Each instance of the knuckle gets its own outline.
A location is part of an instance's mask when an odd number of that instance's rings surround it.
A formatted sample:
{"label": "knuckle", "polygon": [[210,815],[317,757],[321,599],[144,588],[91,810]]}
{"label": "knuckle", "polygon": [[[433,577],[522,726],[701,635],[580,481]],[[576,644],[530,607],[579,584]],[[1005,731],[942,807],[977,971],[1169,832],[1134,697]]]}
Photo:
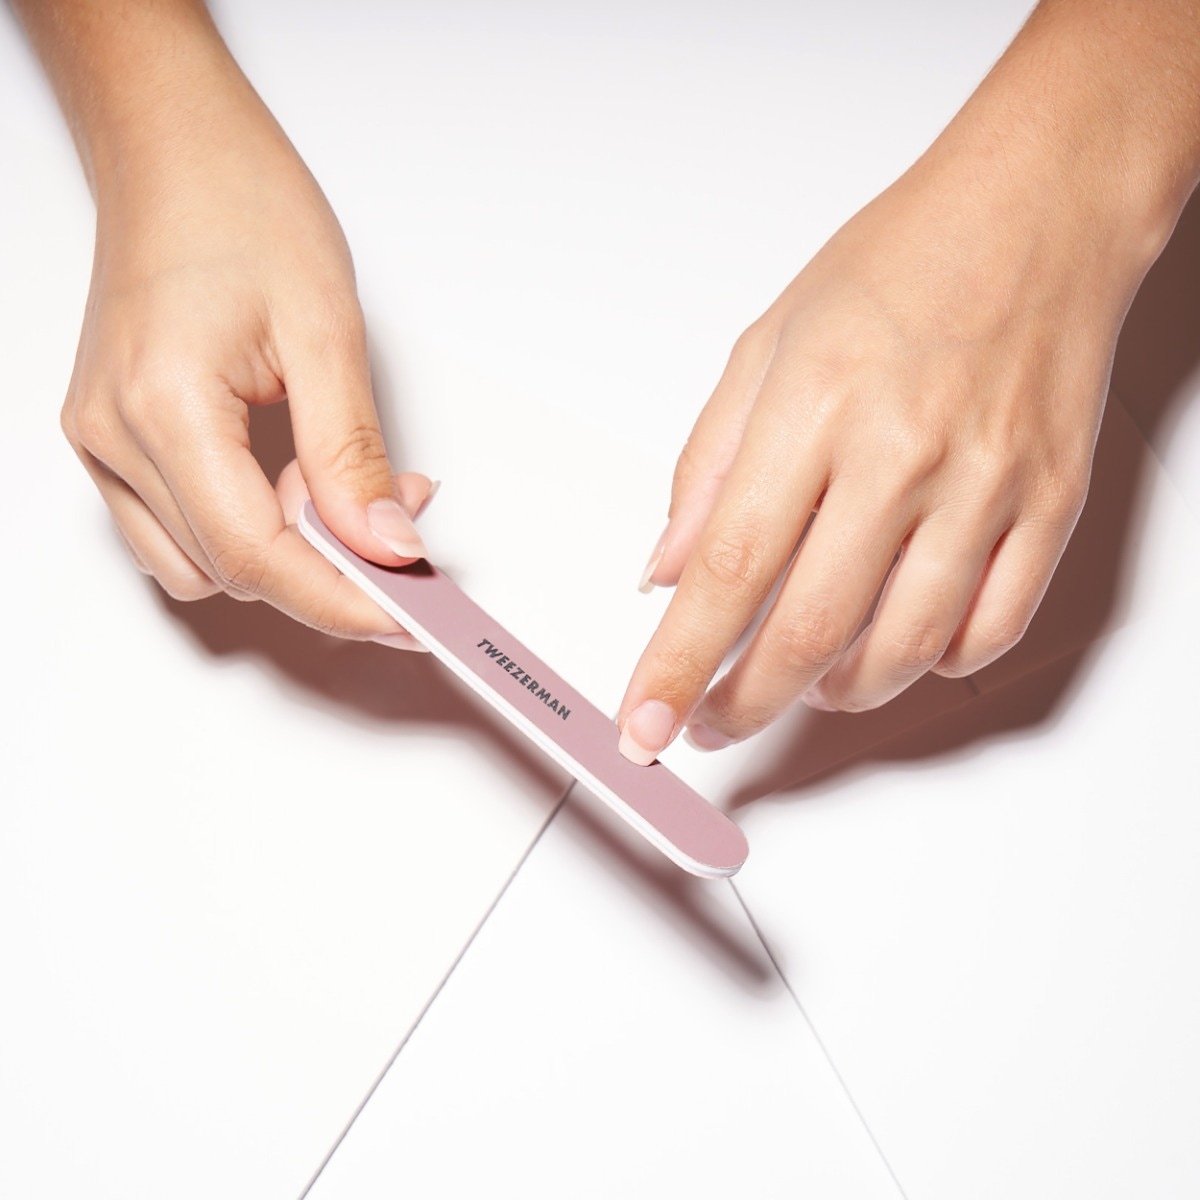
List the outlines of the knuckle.
{"label": "knuckle", "polygon": [[161,348],[154,353],[140,359],[116,397],[116,411],[130,428],[152,433],[164,419],[165,414],[195,392],[195,384],[184,364],[184,358]]}
{"label": "knuckle", "polygon": [[773,632],[767,647],[769,660],[774,668],[788,675],[808,676],[826,671],[843,652],[849,641],[852,631],[836,616],[831,608],[823,604],[812,604],[793,614]]}
{"label": "knuckle", "polygon": [[889,649],[889,657],[897,674],[903,677],[924,673],[940,661],[953,633],[931,621],[921,621],[903,628],[893,636]]}
{"label": "knuckle", "polygon": [[1032,614],[1013,610],[986,619],[977,624],[975,641],[979,648],[979,654],[983,661],[980,666],[990,662],[1010,650],[1020,642],[1028,627]]}
{"label": "knuckle", "polygon": [[212,557],[212,565],[215,581],[221,590],[256,597],[262,594],[267,576],[267,566],[265,556],[259,549],[236,544],[219,549]]}
{"label": "knuckle", "polygon": [[698,567],[713,592],[735,599],[744,599],[756,594],[759,589],[759,579],[765,564],[765,548],[758,537],[734,530],[729,530],[722,533],[702,547],[697,557]]}
{"label": "knuckle", "polygon": [[1081,513],[1088,494],[1091,471],[1091,454],[1085,450],[1077,447],[1064,448],[1046,447],[1029,463],[1024,480],[1024,520],[1067,536],[1073,529]]}
{"label": "knuckle", "polygon": [[906,490],[926,480],[940,469],[947,460],[949,449],[945,439],[936,430],[921,422],[913,420],[896,420],[888,423],[881,432],[880,443],[883,461],[890,464],[890,472],[901,488]]}
{"label": "knuckle", "polygon": [[731,366],[739,366],[765,362],[773,354],[778,341],[778,331],[761,318],[747,327],[737,338],[730,352],[729,361]]}
{"label": "knuckle", "polygon": [[103,462],[110,462],[115,454],[119,440],[113,415],[106,407],[94,402],[84,402],[75,405],[70,421],[69,439],[73,438],[72,443],[77,449],[82,449]]}
{"label": "knuckle", "polygon": [[386,476],[390,484],[391,471],[387,454],[379,430],[371,424],[362,423],[355,426],[342,438],[339,446],[328,462],[330,472],[345,480],[371,479],[381,475]]}
{"label": "knuckle", "polygon": [[994,444],[987,444],[962,451],[962,477],[969,481],[973,495],[980,506],[990,509],[1010,507],[1020,476],[1020,471],[1007,447]]}
{"label": "knuckle", "polygon": [[339,619],[338,610],[331,597],[327,602],[317,604],[303,614],[303,622],[317,632],[329,637],[344,638],[354,636],[348,628],[344,620]]}
{"label": "knuckle", "polygon": [[1041,501],[1042,519],[1054,528],[1067,532],[1073,529],[1082,511],[1088,493],[1088,476],[1086,471],[1073,466],[1053,474],[1043,485]]}
{"label": "knuckle", "polygon": [[323,586],[301,597],[293,596],[285,606],[287,611],[304,625],[325,636],[338,639],[361,640],[373,635],[379,627],[355,604],[362,599],[361,591],[345,577],[340,575]]}
{"label": "knuckle", "polygon": [[150,432],[157,421],[161,419],[162,407],[152,398],[162,394],[140,381],[131,384],[122,391],[115,404],[116,414],[127,428],[144,434]]}

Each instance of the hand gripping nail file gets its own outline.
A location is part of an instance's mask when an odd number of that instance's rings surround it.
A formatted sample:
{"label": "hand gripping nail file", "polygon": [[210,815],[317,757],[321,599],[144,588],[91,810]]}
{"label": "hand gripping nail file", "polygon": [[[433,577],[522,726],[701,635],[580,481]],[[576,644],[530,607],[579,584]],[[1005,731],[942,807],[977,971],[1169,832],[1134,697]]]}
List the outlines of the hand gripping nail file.
{"label": "hand gripping nail file", "polygon": [[386,568],[363,559],[344,546],[329,530],[308,501],[299,516],[298,527],[311,544],[417,638],[471,688],[669,858],[692,874],[713,878],[734,875],[749,852],[744,835],[734,823],[659,762],[641,768],[618,753],[618,731],[615,724],[468,597],[451,579],[423,559],[405,568]]}

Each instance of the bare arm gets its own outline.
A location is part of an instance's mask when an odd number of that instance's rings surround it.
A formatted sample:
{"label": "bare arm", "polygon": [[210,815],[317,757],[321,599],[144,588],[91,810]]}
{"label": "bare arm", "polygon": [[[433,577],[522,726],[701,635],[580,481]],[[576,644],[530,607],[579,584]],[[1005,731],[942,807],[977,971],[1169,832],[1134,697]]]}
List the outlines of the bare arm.
{"label": "bare arm", "polygon": [[425,552],[410,518],[429,492],[429,480],[419,475],[394,476],[382,440],[370,385],[362,316],[346,239],[316,182],[234,61],[200,0],[13,0],[70,124],[98,209],[92,283],[75,368],[62,416],[64,431],[107,502],[137,563],[178,598],[195,599],[223,589],[242,598],[262,598],[317,628],[353,637],[395,637],[400,629],[311,549],[287,522],[282,501],[249,450],[247,406],[288,401],[300,468],[288,473],[288,506],[306,485],[330,527],[363,555],[393,566]]}
{"label": "bare arm", "polygon": [[[741,338],[675,469],[669,525],[647,568],[648,583],[679,587],[632,676],[620,713],[623,752],[647,763],[687,725],[696,744],[713,750],[763,728],[800,695],[815,707],[855,710],[879,706],[929,670],[953,676],[974,672],[1018,642],[1039,604],[1084,502],[1116,338],[1133,294],[1168,238],[1200,172],[1200,4],[1192,0],[1043,0],[1012,45],[933,146],[901,179],[847,223]],[[709,689],[724,656],[785,572],[782,590],[737,664]],[[816,516],[790,567],[788,562],[815,507]],[[882,587],[883,595],[865,632],[857,633]]]}

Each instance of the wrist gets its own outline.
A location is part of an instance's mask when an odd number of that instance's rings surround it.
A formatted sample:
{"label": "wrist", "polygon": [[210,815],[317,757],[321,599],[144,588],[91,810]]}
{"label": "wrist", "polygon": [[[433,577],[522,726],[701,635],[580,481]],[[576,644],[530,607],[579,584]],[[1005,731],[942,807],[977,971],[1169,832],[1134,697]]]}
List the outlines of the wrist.
{"label": "wrist", "polygon": [[135,197],[145,200],[147,188],[176,185],[194,168],[201,168],[210,148],[227,142],[231,130],[245,127],[248,115],[273,127],[273,121],[210,24],[198,21],[170,29],[146,30],[145,61],[114,88],[102,87],[80,122],[80,153],[98,208]]}
{"label": "wrist", "polygon": [[115,6],[72,0],[14,0],[55,90],[75,141],[87,180],[99,207],[128,200],[144,202],[153,198],[146,191],[185,178],[190,165],[202,166],[211,149],[227,141],[230,128],[258,128],[285,145],[285,138],[229,53],[201,0],[160,0]]}
{"label": "wrist", "polygon": [[927,168],[948,162],[967,163],[977,189],[991,189],[1067,245],[1089,246],[1106,259],[1114,278],[1136,287],[1167,241],[1200,173],[1200,31],[1192,6],[1171,0],[1145,0],[1142,13],[1102,0],[1043,0],[1017,39],[924,158]]}

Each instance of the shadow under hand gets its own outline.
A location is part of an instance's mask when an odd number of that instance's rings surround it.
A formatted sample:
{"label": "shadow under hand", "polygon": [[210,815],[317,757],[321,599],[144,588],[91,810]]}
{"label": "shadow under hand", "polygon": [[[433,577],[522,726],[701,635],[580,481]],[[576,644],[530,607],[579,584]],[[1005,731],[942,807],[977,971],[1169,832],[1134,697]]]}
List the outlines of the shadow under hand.
{"label": "shadow under hand", "polygon": [[[865,746],[859,745],[832,762],[828,759],[789,785],[781,784],[770,800],[791,800],[813,795],[839,775],[873,765],[894,765],[944,759],[967,759],[982,751],[986,745],[1001,738],[1025,735],[1053,724],[1078,686],[1092,654],[1091,648],[1076,649],[995,691],[945,709],[932,719],[914,723],[900,733]],[[815,713],[816,720],[806,736],[814,743],[823,742],[825,722],[854,721],[854,717]],[[768,794],[761,792],[741,802],[766,799]]]}
{"label": "shadow under hand", "polygon": [[954,682],[928,677],[880,709],[862,714],[823,714],[799,705],[783,719],[787,728],[771,742],[777,749],[741,779],[729,802],[735,809],[783,789],[799,799],[857,763],[925,759],[960,753],[995,736],[1044,726],[1069,696],[1094,640],[1127,619],[1133,571],[1145,528],[1147,487],[1159,465],[1149,446],[1169,436],[1200,362],[1200,195],[1188,205],[1171,240],[1138,293],[1117,346],[1111,394],[1098,439],[1088,502],[1044,599],[1022,642],[1002,658],[970,679],[973,691],[987,694],[987,704],[948,698]]}
{"label": "shadow under hand", "polygon": [[[255,659],[286,682],[290,694],[342,719],[366,719],[404,725],[435,726],[439,734],[489,742],[502,769],[538,789],[561,795],[565,791],[568,777],[497,716],[477,696],[428,655],[393,650],[368,642],[354,642],[326,637],[287,618],[264,603],[240,603],[221,595],[193,604],[174,601],[155,588],[156,597],[178,623],[185,626],[211,657]],[[254,455],[268,479],[275,480],[295,454],[288,402],[249,408],[250,434]],[[372,346],[371,375],[384,426],[392,392],[391,369]]]}
{"label": "shadow under hand", "polygon": [[1113,390],[1122,398],[1147,441],[1158,446],[1169,440],[1182,408],[1196,389],[1187,386],[1195,377],[1200,361],[1200,190],[1187,205],[1164,252],[1147,275],[1125,321],[1117,347],[1112,376]]}
{"label": "shadow under hand", "polygon": [[559,797],[566,789],[567,777],[428,654],[394,650],[369,642],[353,642],[327,637],[296,622],[262,602],[238,602],[221,595],[193,604],[174,601],[159,591],[159,600],[211,657],[253,659],[284,682],[290,694],[339,719],[392,723],[397,726],[433,728],[435,735],[486,743],[496,765],[506,776],[522,780],[525,786]]}
{"label": "shadow under hand", "polygon": [[721,902],[723,890],[719,881],[700,879],[688,874],[633,833],[598,800],[585,793],[583,785],[576,785],[556,821],[557,829],[593,861],[600,862],[622,890],[640,895],[646,902],[647,920],[658,919],[671,925],[677,934],[691,943],[707,960],[723,967],[729,978],[751,993],[772,992],[780,983],[764,956],[754,931],[742,919],[740,912]]}

